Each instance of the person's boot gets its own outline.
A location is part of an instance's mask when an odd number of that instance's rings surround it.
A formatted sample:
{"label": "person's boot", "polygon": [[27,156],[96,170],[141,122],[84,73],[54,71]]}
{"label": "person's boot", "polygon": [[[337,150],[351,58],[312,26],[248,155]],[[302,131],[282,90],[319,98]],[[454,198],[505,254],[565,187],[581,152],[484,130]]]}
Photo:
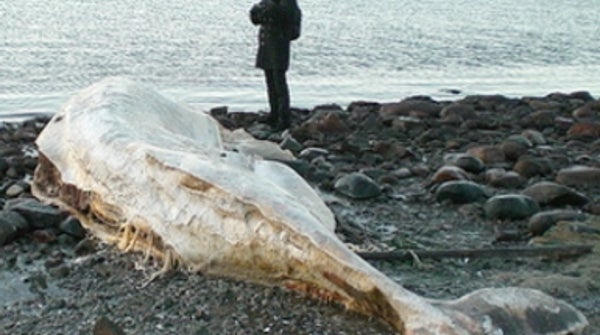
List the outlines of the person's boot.
{"label": "person's boot", "polygon": [[276,130],[281,131],[287,129],[291,126],[291,120],[289,108],[281,111],[277,122],[275,128]]}
{"label": "person's boot", "polygon": [[273,94],[274,93],[269,92],[269,103],[270,111],[268,115],[265,119],[264,122],[273,128],[277,128],[279,121],[279,111],[280,109],[277,97]]}

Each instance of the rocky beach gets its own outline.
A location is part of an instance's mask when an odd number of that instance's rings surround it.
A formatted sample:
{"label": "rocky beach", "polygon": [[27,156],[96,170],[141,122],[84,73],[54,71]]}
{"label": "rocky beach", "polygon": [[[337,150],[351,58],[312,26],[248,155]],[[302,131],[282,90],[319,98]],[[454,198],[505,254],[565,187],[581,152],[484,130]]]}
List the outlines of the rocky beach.
{"label": "rocky beach", "polygon": [[[209,113],[228,129],[243,128],[258,139],[270,140],[291,151],[298,159],[286,162],[318,190],[336,217],[338,238],[366,257],[383,256],[371,262],[389,277],[424,297],[452,299],[478,288],[516,286],[538,289],[572,304],[586,315],[590,323],[584,334],[600,334],[600,100],[583,91],[571,93],[553,93],[543,97],[508,98],[500,95],[470,96],[454,101],[437,101],[422,95],[391,103],[359,101],[346,106],[324,105],[308,110],[294,109],[291,129],[279,134],[259,121],[264,117],[259,113],[230,113],[226,107],[212,109]],[[31,195],[30,185],[38,157],[34,141],[49,120],[33,119],[20,123],[0,123],[0,298],[0,334],[394,334],[386,324],[285,290],[181,272],[168,273],[144,286],[145,279],[160,266],[138,254],[124,254],[93,239],[70,214],[41,203]],[[405,251],[412,257],[393,260],[394,251]],[[453,256],[451,250],[470,250]],[[425,251],[440,251],[432,258]],[[531,256],[530,249],[545,250]]]}

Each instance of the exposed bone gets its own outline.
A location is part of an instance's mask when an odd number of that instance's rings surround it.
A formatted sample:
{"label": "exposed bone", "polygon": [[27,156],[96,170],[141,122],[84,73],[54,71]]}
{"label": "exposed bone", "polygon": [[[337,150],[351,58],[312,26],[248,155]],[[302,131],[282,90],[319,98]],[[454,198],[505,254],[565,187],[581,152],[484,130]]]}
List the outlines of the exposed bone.
{"label": "exposed bone", "polygon": [[282,285],[318,298],[343,304],[350,309],[381,318],[405,335],[514,334],[577,334],[588,324],[586,318],[570,305],[536,290],[517,288],[483,289],[452,301],[426,299],[407,290],[374,268],[347,248],[333,233],[335,222],[331,212],[310,186],[287,166],[252,155],[290,155],[275,149],[271,143],[256,141],[239,131],[235,134],[222,128],[208,115],[193,111],[167,100],[151,89],[122,78],[109,78],[86,89],[71,99],[52,119],[37,140],[40,153],[40,161],[34,177],[33,192],[40,199],[69,210],[96,236],[125,250],[147,252],[171,266],[270,285]]}

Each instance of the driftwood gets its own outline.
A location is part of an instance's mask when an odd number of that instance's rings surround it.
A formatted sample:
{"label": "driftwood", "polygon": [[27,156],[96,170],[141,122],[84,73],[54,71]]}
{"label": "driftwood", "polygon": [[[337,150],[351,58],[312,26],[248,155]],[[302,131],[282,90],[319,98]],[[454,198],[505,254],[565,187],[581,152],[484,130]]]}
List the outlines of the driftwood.
{"label": "driftwood", "polygon": [[433,300],[416,295],[384,275],[349,249],[334,233],[335,220],[331,212],[313,189],[289,167],[259,156],[282,160],[290,153],[281,152],[273,143],[256,141],[243,131],[229,132],[208,115],[192,111],[162,97],[152,89],[121,78],[110,78],[92,86],[72,98],[50,121],[37,140],[40,158],[31,189],[38,198],[69,210],[97,237],[126,251],[139,251],[163,260],[166,269],[174,267],[208,275],[226,276],[267,285],[281,285],[317,298],[345,305],[349,309],[380,318],[405,335],[475,335],[577,334],[587,325],[586,317],[570,305],[536,290],[520,288],[481,289],[455,300]]}
{"label": "driftwood", "polygon": [[563,245],[561,246],[523,247],[510,247],[482,249],[459,249],[437,250],[401,250],[386,252],[358,252],[357,254],[364,259],[376,261],[409,261],[414,259],[415,255],[419,258],[444,259],[445,258],[510,258],[539,257],[560,258],[576,257],[592,252],[593,246],[587,245]]}

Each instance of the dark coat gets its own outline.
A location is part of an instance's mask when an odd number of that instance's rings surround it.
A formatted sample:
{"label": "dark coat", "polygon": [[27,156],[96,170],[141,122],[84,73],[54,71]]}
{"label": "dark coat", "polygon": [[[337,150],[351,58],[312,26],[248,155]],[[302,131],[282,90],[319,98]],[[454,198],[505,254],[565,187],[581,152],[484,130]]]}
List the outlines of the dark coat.
{"label": "dark coat", "polygon": [[253,6],[250,12],[250,17],[253,24],[260,25],[259,36],[259,45],[256,60],[256,67],[263,69],[272,69],[287,70],[289,66],[290,52],[290,41],[289,34],[292,17],[293,5],[295,5],[295,1],[283,0],[262,0],[261,2]]}

